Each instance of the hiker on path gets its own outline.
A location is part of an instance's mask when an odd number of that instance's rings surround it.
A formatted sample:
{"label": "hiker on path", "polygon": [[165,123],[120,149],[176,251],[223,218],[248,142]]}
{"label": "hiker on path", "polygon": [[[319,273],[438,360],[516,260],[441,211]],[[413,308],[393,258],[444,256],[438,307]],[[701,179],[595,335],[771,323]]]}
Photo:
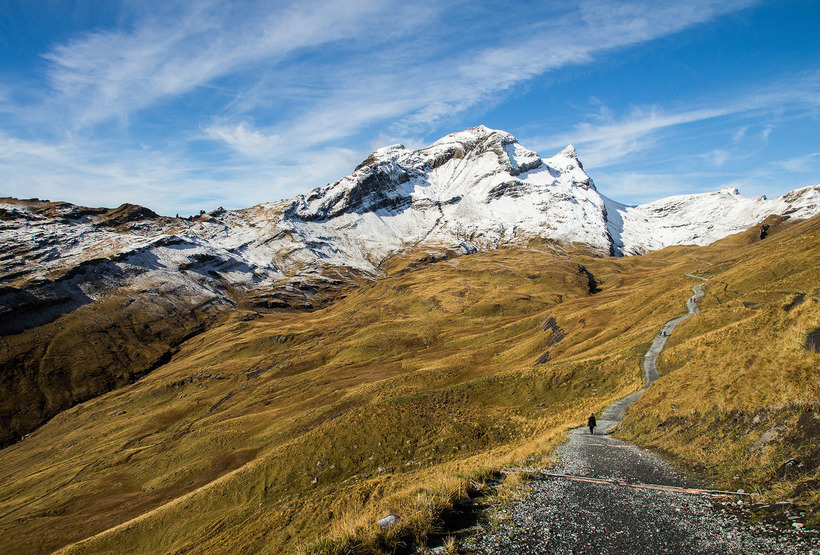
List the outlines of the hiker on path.
{"label": "hiker on path", "polygon": [[588,420],[588,424],[587,424],[590,430],[590,434],[594,434],[594,429],[596,425],[596,419],[593,412],[593,414],[591,414]]}

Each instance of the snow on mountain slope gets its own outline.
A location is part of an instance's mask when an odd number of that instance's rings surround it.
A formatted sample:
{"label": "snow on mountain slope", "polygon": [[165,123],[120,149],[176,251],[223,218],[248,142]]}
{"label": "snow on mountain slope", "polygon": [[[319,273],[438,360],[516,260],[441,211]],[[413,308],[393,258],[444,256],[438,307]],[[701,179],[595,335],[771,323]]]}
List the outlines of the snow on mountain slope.
{"label": "snow on mountain slope", "polygon": [[736,188],[728,187],[716,192],[700,194],[674,196],[643,205],[632,207],[617,205],[617,217],[621,220],[619,228],[613,235],[617,248],[625,254],[639,254],[672,245],[685,244],[706,245],[732,234],[737,233],[759,224],[770,214],[786,215],[795,218],[808,218],[820,212],[820,185],[796,190],[775,199],[770,200],[763,196],[755,198],[743,198]]}
{"label": "snow on mountain slope", "polygon": [[352,259],[362,270],[396,251],[422,244],[428,245],[459,246],[466,251],[525,241],[534,237],[585,243],[601,253],[609,253],[612,245],[606,230],[603,200],[582,168],[571,146],[545,162],[535,153],[524,148],[510,134],[479,127],[446,136],[429,147],[413,151],[397,145],[378,150],[352,174],[332,184],[296,198],[286,208],[280,225],[321,254],[323,260]]}
{"label": "snow on mountain slope", "polygon": [[474,250],[524,244],[534,237],[584,245],[601,254],[636,254],[676,244],[706,244],[759,223],[771,213],[803,218],[820,212],[820,186],[798,190],[773,200],[743,198],[734,188],[706,194],[676,196],[639,206],[626,206],[599,194],[571,145],[547,160],[519,144],[512,135],[480,126],[446,136],[427,147],[414,151],[397,144],[377,150],[348,176],[295,198],[234,211],[219,210],[188,219],[160,217],[141,207],[126,205],[112,210],[41,201],[0,200],[0,299],[1,333],[12,333],[41,323],[121,288],[182,296],[195,306],[209,301],[231,306],[250,291],[268,291],[259,300],[260,306],[286,306],[301,298],[310,307],[309,297],[325,285],[335,286],[351,275],[377,275],[379,264],[396,252],[411,248]]}
{"label": "snow on mountain slope", "polygon": [[296,198],[233,211],[218,210],[190,218],[161,217],[142,207],[127,204],[113,210],[36,200],[0,199],[0,332],[5,346],[0,359],[9,387],[0,390],[0,446],[13,442],[65,408],[134,380],[169,360],[180,343],[202,330],[229,308],[314,308],[338,296],[338,290],[359,276],[377,277],[381,263],[409,247],[435,253],[455,249],[465,253],[504,246],[525,246],[534,238],[579,246],[603,255],[637,254],[669,245],[687,243],[705,244],[759,223],[771,213],[807,217],[820,212],[820,186],[798,190],[774,200],[742,198],[735,190],[675,197],[632,208],[600,195],[571,146],[547,160],[522,146],[509,133],[478,127],[444,137],[424,149],[410,150],[398,144],[377,150],[348,176]]}
{"label": "snow on mountain slope", "polygon": [[[114,210],[84,208],[65,203],[3,199],[0,204],[0,334],[14,333],[52,321],[60,315],[100,299],[116,290],[128,290],[135,294],[147,291],[181,298],[192,307],[215,302],[227,306],[234,304],[227,291],[241,288],[248,290],[273,283],[283,277],[269,259],[263,266],[256,266],[228,247],[236,244],[235,240],[226,247],[189,232],[196,230],[198,224],[175,218],[162,218],[143,208],[125,205]],[[228,227],[210,224],[213,237],[220,231],[235,238],[242,232],[225,233]]]}

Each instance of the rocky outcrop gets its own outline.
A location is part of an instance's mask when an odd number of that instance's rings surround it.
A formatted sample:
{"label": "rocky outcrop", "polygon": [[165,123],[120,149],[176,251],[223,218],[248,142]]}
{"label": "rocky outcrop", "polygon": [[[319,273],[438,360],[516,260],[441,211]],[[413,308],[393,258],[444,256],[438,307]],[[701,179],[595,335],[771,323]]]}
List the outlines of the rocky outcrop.
{"label": "rocky outcrop", "polygon": [[124,204],[115,209],[109,210],[99,215],[95,220],[95,224],[101,226],[117,227],[129,223],[158,219],[161,217],[149,209],[141,206],[130,204]]}

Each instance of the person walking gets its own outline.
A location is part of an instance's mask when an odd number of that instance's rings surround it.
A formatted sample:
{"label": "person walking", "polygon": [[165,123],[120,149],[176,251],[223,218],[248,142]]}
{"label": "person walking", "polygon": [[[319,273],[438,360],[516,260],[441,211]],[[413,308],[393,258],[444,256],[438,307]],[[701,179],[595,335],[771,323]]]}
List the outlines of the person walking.
{"label": "person walking", "polygon": [[593,412],[593,414],[591,414],[588,420],[588,425],[590,432],[590,434],[594,434],[594,429],[596,425],[596,419]]}

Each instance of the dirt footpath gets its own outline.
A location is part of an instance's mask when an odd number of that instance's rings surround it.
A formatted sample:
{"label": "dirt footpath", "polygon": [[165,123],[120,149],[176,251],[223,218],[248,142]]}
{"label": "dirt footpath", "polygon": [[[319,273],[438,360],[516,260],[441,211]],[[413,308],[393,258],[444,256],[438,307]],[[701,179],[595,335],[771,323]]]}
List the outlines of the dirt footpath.
{"label": "dirt footpath", "polygon": [[[497,521],[484,523],[462,544],[467,552],[481,554],[737,554],[820,554],[820,534],[812,531],[789,530],[769,525],[750,526],[732,514],[724,504],[735,499],[643,489],[614,484],[581,482],[560,478],[542,477],[531,481],[531,490],[525,499],[500,510]],[[578,428],[570,433],[569,440],[557,452],[559,464],[549,472],[579,476],[682,487],[699,486],[655,455],[605,435],[589,435],[588,428]]]}
{"label": "dirt footpath", "polygon": [[[743,499],[645,489],[610,483],[593,483],[542,475],[530,483],[531,490],[523,500],[497,509],[497,518],[480,524],[460,544],[470,554],[588,554],[592,555],[627,554],[770,554],[820,555],[820,532],[785,528],[772,525],[750,525],[733,514],[732,505]],[[593,436],[585,426],[571,431],[567,442],[556,451],[558,464],[549,473],[625,482],[689,488],[703,487],[658,457],[635,446],[609,437],[606,433],[621,420],[627,407],[636,401],[641,391],[611,405],[601,416]],[[648,385],[657,379],[655,360],[668,335],[659,335],[646,355],[644,366]],[[697,312],[696,302],[703,293],[698,283],[694,295],[687,303],[688,313],[667,323],[662,329],[669,334],[679,322]]]}

